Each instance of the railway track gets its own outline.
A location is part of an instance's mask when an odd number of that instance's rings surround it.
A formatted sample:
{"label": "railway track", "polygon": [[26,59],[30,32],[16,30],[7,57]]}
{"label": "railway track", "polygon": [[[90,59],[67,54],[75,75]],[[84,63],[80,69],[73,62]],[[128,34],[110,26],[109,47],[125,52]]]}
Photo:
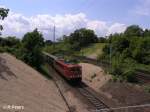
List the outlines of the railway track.
{"label": "railway track", "polygon": [[[59,80],[57,76],[56,76],[54,72],[55,77],[50,74],[50,72],[54,73],[52,71],[48,69],[49,71],[49,75],[52,79],[52,80],[54,83],[61,96],[65,103],[68,109],[68,111],[66,112],[75,112],[73,111],[72,110],[70,106],[65,97],[65,95],[64,95],[59,83],[58,84],[59,81],[57,80]],[[46,62],[47,68],[53,68],[47,63]]]}
{"label": "railway track", "polygon": [[[110,111],[106,110],[110,108],[99,99],[96,97],[98,96],[96,96],[86,89],[88,87],[83,87],[85,86],[81,83],[78,84],[80,85],[74,85],[73,83],[73,85],[69,83],[59,75],[60,74],[53,69],[55,68],[52,68],[55,72],[53,76],[51,76],[57,88],[66,104],[68,108],[68,112],[76,112],[76,110],[74,109],[72,109],[72,105],[73,105],[75,104],[70,104],[70,102],[68,102],[67,97],[66,95],[65,97],[64,91],[66,91],[65,89],[71,88],[71,90],[75,91],[79,94],[81,95],[82,99],[85,99],[85,101],[89,101],[87,102],[86,102],[88,106],[89,104],[89,112],[113,112],[109,110]],[[66,88],[62,88],[62,84],[65,85]],[[101,109],[106,109],[105,111]]]}
{"label": "railway track", "polygon": [[137,71],[136,74],[136,78],[142,83],[150,83],[150,74],[142,73],[144,72]]}
{"label": "railway track", "polygon": [[[110,66],[111,65],[107,62],[99,62],[95,59],[93,59],[86,57],[84,57],[80,56],[82,57],[78,56],[74,56],[80,60],[84,61],[82,62],[87,62],[98,66],[102,67],[107,70]],[[136,78],[137,78],[139,82],[146,83],[150,83],[150,72],[136,69]]]}
{"label": "railway track", "polygon": [[[100,112],[113,112],[109,110],[109,107],[100,100],[94,95],[85,88],[83,87],[79,88],[78,87],[78,91],[85,97],[94,105],[96,109],[92,111]],[[105,110],[106,111],[104,111],[104,110]]]}

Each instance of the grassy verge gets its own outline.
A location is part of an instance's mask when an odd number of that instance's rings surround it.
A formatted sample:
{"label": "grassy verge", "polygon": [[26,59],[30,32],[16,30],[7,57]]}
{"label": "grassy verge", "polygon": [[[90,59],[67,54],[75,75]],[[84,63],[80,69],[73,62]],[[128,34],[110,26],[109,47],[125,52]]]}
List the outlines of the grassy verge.
{"label": "grassy verge", "polygon": [[150,93],[150,86],[145,86],[144,88],[146,92]]}
{"label": "grassy verge", "polygon": [[42,64],[39,69],[38,71],[44,76],[49,79],[53,79],[52,78],[49,74],[49,72],[47,64]]}
{"label": "grassy verge", "polygon": [[105,45],[105,43],[94,43],[96,44],[91,44],[91,45],[87,47],[82,49],[79,54],[84,56],[88,56],[93,54],[97,55],[102,54],[102,50]]}
{"label": "grassy verge", "polygon": [[135,69],[139,70],[146,71],[150,73],[150,65],[138,64],[136,64]]}

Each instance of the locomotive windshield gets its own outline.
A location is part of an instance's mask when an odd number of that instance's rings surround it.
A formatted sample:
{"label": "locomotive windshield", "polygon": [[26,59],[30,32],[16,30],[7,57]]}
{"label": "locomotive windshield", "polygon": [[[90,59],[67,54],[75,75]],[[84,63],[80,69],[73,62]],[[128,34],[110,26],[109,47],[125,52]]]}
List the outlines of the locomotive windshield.
{"label": "locomotive windshield", "polygon": [[69,64],[77,64],[79,62],[77,60],[73,59],[71,60],[64,60],[64,63]]}
{"label": "locomotive windshield", "polygon": [[81,71],[79,67],[73,67],[69,70],[74,71]]}

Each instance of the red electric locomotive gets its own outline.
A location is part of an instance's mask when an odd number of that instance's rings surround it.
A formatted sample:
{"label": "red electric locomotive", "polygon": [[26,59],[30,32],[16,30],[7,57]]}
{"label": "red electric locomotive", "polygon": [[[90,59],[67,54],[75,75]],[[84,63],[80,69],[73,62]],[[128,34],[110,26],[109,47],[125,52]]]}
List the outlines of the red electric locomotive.
{"label": "red electric locomotive", "polygon": [[48,64],[49,63],[64,77],[68,80],[75,81],[81,81],[82,79],[82,67],[80,65],[71,63],[64,60],[65,59],[60,59],[53,55],[46,53],[43,54],[45,55],[47,60],[48,60]]}

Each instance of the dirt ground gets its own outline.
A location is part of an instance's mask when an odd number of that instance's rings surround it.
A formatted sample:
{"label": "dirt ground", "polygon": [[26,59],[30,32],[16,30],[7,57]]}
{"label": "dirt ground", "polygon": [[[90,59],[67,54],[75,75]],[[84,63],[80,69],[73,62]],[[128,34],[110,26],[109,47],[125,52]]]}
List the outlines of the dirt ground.
{"label": "dirt ground", "polygon": [[84,82],[91,87],[97,90],[98,91],[100,87],[101,87],[108,82],[111,78],[111,77],[110,75],[106,75],[102,68],[98,67],[98,66],[86,63],[80,63],[80,64],[82,67],[82,72],[83,76],[82,77]]}
{"label": "dirt ground", "polygon": [[[69,110],[68,109],[53,81],[49,80],[44,77],[39,73],[30,67],[12,56],[5,53],[6,54],[0,54],[0,112],[66,112]],[[99,67],[94,65],[85,63],[81,63],[83,74],[83,82],[85,83],[103,96],[117,104],[119,106],[129,106],[133,105],[150,104],[150,94],[143,91],[143,88],[140,86],[127,83],[112,82],[111,80],[111,76],[110,75],[106,75],[103,70]],[[75,104],[80,101],[73,97],[77,97],[76,95],[71,93],[68,88],[68,90],[65,90],[65,95],[67,95],[68,100],[73,104]],[[12,106],[21,106],[24,108],[22,109],[11,109],[13,108],[8,109],[8,105]],[[85,111],[87,107],[86,105],[81,105],[79,109]],[[139,112],[149,112],[150,108],[145,108],[148,110],[144,111],[136,111]],[[71,100],[74,99],[76,100]],[[128,112],[130,111],[125,111]]]}
{"label": "dirt ground", "polygon": [[[142,86],[134,84],[126,83],[113,82],[110,75],[106,75],[102,69],[102,68],[99,67],[94,65],[85,63],[81,63],[80,65],[82,66],[83,72],[83,82],[84,82],[96,91],[105,97],[106,97],[111,101],[117,105],[117,107],[131,106],[136,105],[141,105],[148,104],[150,105],[150,93],[145,92]],[[141,109],[142,110],[136,112],[150,112],[150,106],[146,108],[145,107],[145,111]],[[136,111],[135,109],[134,111]]]}
{"label": "dirt ground", "polygon": [[67,102],[70,108],[71,112],[89,112],[94,109],[92,104],[88,101],[89,100],[83,97],[85,96],[81,95],[76,86],[71,85],[70,83],[60,76],[60,75],[57,71],[52,68],[53,67],[48,66],[49,68],[49,72],[54,74],[52,74],[53,79],[55,79],[57,84],[62,92],[64,97],[65,97],[65,99]]}
{"label": "dirt ground", "polygon": [[97,54],[92,54],[86,57],[93,59],[97,59]]}
{"label": "dirt ground", "polygon": [[[60,94],[56,87],[52,81],[47,79],[44,77],[39,73],[30,67],[12,56],[5,53],[6,54],[0,54],[0,112],[66,112],[68,109],[65,104],[65,103],[60,95]],[[12,104],[14,106],[21,106],[21,109],[16,109],[12,108]],[[11,108],[9,107],[7,106],[11,106]]]}

